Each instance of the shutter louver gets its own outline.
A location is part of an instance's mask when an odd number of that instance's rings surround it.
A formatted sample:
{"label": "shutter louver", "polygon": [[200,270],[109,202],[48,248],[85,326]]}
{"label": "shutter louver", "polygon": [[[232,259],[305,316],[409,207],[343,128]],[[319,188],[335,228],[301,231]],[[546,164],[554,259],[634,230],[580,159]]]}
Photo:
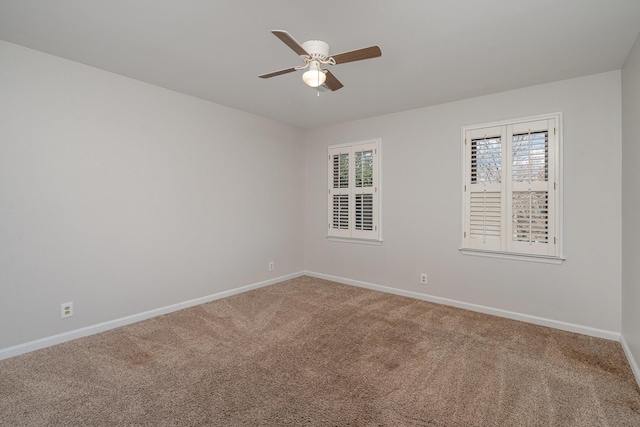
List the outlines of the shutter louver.
{"label": "shutter louver", "polygon": [[333,156],[333,188],[348,188],[348,180],[349,176],[348,171],[349,156],[345,153],[341,153]]}
{"label": "shutter louver", "polygon": [[541,243],[545,244],[549,242],[549,223],[548,196],[546,191],[538,192],[513,192],[512,225],[513,240],[518,242],[535,243]]}
{"label": "shutter louver", "polygon": [[349,226],[349,195],[339,194],[341,195],[333,195],[333,220],[332,227],[335,229],[348,230]]}
{"label": "shutter louver", "polygon": [[548,132],[541,132],[518,134],[513,135],[512,142],[512,178],[514,182],[542,182],[548,180]]}
{"label": "shutter louver", "polygon": [[373,184],[373,153],[372,149],[367,151],[357,152],[355,154],[355,187],[361,188],[364,187],[371,187]]}
{"label": "shutter louver", "polygon": [[482,138],[472,139],[471,144],[471,184],[477,184],[501,183],[501,178],[502,160],[501,141],[500,137],[486,137]]}
{"label": "shutter louver", "polygon": [[470,226],[469,231],[471,235],[480,238],[486,243],[487,236],[492,237],[501,237],[502,212],[501,199],[501,192],[478,192],[471,194],[470,207]]}
{"label": "shutter louver", "polygon": [[355,194],[355,229],[361,231],[373,231],[373,194]]}

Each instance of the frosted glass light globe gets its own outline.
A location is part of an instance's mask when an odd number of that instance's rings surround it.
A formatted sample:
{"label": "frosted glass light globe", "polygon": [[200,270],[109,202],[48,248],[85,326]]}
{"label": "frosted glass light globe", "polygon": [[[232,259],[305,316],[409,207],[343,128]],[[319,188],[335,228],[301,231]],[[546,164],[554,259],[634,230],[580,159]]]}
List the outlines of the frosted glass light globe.
{"label": "frosted glass light globe", "polygon": [[323,84],[326,80],[326,76],[324,72],[317,70],[307,70],[302,76],[303,81],[310,87],[317,87]]}

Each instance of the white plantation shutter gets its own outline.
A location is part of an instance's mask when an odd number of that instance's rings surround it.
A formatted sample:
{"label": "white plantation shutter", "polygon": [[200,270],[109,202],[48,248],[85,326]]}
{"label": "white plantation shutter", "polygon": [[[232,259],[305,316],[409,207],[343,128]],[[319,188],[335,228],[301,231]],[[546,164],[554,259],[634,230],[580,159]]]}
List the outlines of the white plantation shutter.
{"label": "white plantation shutter", "polygon": [[510,149],[511,180],[510,184],[511,200],[507,214],[510,219],[510,252],[551,256],[555,255],[555,223],[554,219],[555,203],[554,191],[555,173],[555,166],[549,159],[554,147],[549,145],[554,139],[554,120],[542,120],[538,121],[516,124],[508,127],[508,131],[511,140]]}
{"label": "white plantation shutter", "polygon": [[468,210],[466,229],[467,233],[467,246],[474,249],[491,250],[500,250],[502,238],[504,231],[502,191],[502,176],[504,151],[502,145],[505,136],[503,128],[497,127],[474,130],[468,133],[468,142],[466,146],[466,155],[469,160],[468,182],[466,186],[466,203]]}
{"label": "white plantation shutter", "polygon": [[350,211],[349,207],[350,191],[350,167],[351,152],[348,146],[330,150],[329,159],[329,172],[330,188],[329,193],[330,199],[329,201],[330,235],[342,237],[350,237],[351,233],[350,228]]}
{"label": "white plantation shutter", "polygon": [[377,237],[377,188],[374,184],[378,180],[373,178],[377,173],[377,167],[374,168],[374,160],[376,156],[377,144],[373,143],[358,145],[352,147],[354,159],[354,185],[353,189],[354,199],[354,228],[351,237],[369,239],[373,239]]}
{"label": "white plantation shutter", "polygon": [[371,142],[349,144],[329,147],[329,226],[328,236],[333,237],[339,237],[374,240],[380,240],[379,216],[379,139]]}
{"label": "white plantation shutter", "polygon": [[464,212],[463,249],[549,257],[559,257],[558,233],[560,216],[558,208],[559,126],[560,114],[536,119],[514,121],[496,126],[469,127],[464,130]]}

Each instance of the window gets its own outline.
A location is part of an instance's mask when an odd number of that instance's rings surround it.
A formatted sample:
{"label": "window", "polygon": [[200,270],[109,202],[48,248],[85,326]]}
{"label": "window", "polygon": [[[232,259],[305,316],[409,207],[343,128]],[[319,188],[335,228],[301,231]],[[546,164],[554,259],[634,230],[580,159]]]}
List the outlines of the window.
{"label": "window", "polygon": [[377,241],[381,241],[380,218],[380,188],[379,184],[380,176],[380,139],[369,141],[329,146],[328,179],[328,237]]}
{"label": "window", "polygon": [[534,258],[560,261],[562,257],[560,233],[561,227],[560,169],[561,141],[561,114],[543,116],[491,124],[466,127],[462,128],[464,153],[463,160],[463,238],[462,249],[464,253],[504,255],[510,255],[521,258]]}

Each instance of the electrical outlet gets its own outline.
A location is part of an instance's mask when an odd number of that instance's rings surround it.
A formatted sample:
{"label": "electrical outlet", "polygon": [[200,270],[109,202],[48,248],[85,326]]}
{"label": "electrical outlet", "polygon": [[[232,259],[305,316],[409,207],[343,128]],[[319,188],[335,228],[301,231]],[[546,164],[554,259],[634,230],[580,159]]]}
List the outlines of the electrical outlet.
{"label": "electrical outlet", "polygon": [[66,303],[61,304],[61,318],[73,317],[73,302],[68,302]]}
{"label": "electrical outlet", "polygon": [[425,273],[421,273],[420,278],[420,283],[426,285],[427,283],[427,274]]}
{"label": "electrical outlet", "polygon": [[274,268],[274,263],[272,260],[270,263],[269,261],[268,267],[269,271],[273,271],[275,267]]}

